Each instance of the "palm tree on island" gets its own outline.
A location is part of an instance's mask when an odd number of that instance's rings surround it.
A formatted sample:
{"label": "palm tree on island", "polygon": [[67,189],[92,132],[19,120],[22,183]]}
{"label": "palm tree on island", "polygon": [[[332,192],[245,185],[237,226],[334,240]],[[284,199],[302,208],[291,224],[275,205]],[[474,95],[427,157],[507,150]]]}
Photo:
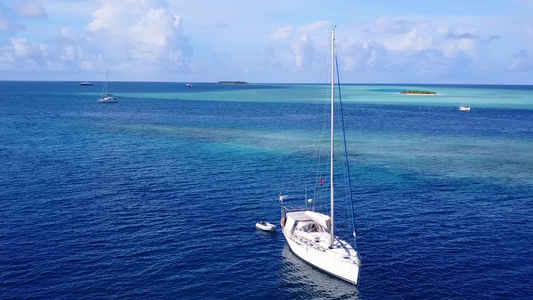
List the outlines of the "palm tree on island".
{"label": "palm tree on island", "polygon": [[404,94],[414,94],[431,95],[436,95],[437,93],[433,91],[429,91],[413,90],[405,90],[399,93]]}

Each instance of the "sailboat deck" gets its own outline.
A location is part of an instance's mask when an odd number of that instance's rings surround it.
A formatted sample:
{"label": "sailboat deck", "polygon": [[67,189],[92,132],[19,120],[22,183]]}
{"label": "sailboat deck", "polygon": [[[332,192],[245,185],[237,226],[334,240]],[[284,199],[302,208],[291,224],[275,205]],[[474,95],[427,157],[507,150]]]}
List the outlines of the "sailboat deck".
{"label": "sailboat deck", "polygon": [[299,230],[294,232],[294,235],[299,241],[304,243],[317,249],[318,250],[324,250],[328,249],[330,236],[328,233],[324,232],[304,232]]}
{"label": "sailboat deck", "polygon": [[332,247],[330,249],[330,234],[326,232],[317,232],[319,231],[311,232],[308,231],[294,230],[293,235],[298,241],[314,248],[318,250],[325,251],[329,251],[343,256],[350,257],[350,256],[357,257],[357,253],[350,244],[342,240],[336,238]]}

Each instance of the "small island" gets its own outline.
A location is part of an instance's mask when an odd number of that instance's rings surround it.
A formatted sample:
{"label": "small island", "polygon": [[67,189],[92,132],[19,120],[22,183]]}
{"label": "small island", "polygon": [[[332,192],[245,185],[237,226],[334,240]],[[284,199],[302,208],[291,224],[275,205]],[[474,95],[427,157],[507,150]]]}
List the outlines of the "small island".
{"label": "small island", "polygon": [[250,84],[244,81],[218,81],[217,84],[228,84],[243,85],[247,85]]}
{"label": "small island", "polygon": [[432,91],[428,91],[414,90],[405,90],[399,93],[404,94],[409,94],[426,95],[436,95],[437,93]]}

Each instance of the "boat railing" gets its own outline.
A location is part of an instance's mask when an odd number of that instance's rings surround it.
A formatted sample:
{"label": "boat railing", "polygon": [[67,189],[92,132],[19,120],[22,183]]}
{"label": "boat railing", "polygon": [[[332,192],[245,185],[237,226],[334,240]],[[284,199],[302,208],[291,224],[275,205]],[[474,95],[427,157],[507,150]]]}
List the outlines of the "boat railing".
{"label": "boat railing", "polygon": [[289,213],[287,212],[304,211],[311,210],[311,208],[307,206],[285,206],[284,204],[283,208],[284,212]]}

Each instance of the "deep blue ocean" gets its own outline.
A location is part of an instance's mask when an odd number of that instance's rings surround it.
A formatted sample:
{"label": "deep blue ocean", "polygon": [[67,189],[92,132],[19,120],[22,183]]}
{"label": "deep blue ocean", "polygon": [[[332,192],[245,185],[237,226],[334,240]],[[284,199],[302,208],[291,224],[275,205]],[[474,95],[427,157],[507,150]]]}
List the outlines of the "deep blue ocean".
{"label": "deep blue ocean", "polygon": [[[292,255],[281,233],[258,232],[254,224],[262,219],[279,225],[280,210],[278,194],[303,195],[323,121],[322,85],[259,84],[246,86],[193,83],[193,88],[185,88],[185,83],[110,82],[109,87],[120,103],[97,104],[103,83],[83,88],[76,82],[0,82],[0,299],[471,299],[525,299],[533,296],[533,86],[397,85],[347,85],[343,95],[359,251],[363,262],[357,287],[320,272]],[[426,89],[438,92],[437,96],[399,95],[402,89]],[[471,112],[459,112],[458,106],[471,105]]]}

